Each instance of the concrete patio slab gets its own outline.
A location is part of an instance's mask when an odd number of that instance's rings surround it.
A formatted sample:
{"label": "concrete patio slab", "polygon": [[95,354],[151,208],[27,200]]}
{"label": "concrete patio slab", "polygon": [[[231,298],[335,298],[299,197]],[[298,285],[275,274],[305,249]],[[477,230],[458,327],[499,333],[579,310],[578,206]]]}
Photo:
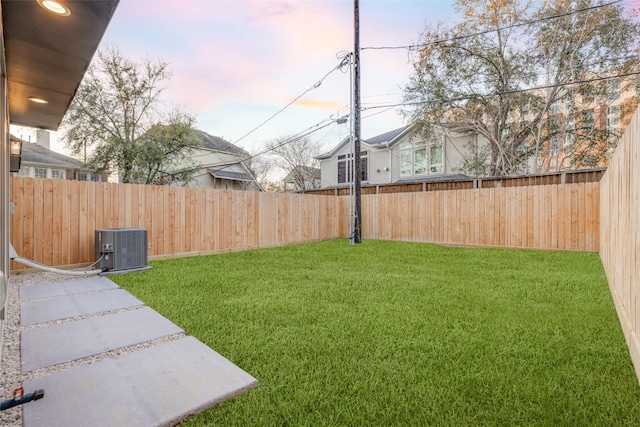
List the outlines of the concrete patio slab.
{"label": "concrete patio slab", "polygon": [[256,380],[226,359],[194,338],[186,337],[116,357],[25,382],[24,386],[27,393],[40,388],[46,392],[43,399],[26,404],[23,408],[23,423],[24,427],[47,426],[51,427],[96,426],[155,426],[172,425],[188,416],[202,411],[258,385]]}
{"label": "concrete patio slab", "polygon": [[124,290],[120,289],[114,289],[88,294],[75,294],[54,298],[22,302],[21,305],[21,325],[27,325],[65,319],[83,315],[91,314],[143,305],[143,303]]}
{"label": "concrete patio slab", "polygon": [[93,356],[113,350],[180,333],[184,331],[149,307],[144,307],[130,311],[121,312],[70,322],[39,327],[23,331],[21,336],[22,360],[22,371],[26,372],[70,361]]}
{"label": "concrete patio slab", "polygon": [[105,277],[95,276],[83,279],[64,282],[24,286],[19,289],[19,293],[21,300],[28,300],[33,299],[54,297],[78,293],[112,289],[116,289],[119,287],[113,282]]}

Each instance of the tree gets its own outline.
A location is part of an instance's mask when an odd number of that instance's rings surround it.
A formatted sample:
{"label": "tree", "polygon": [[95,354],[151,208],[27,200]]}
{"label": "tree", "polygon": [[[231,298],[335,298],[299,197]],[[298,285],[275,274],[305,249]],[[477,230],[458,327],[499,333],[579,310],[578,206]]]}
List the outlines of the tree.
{"label": "tree", "polygon": [[267,192],[277,192],[282,190],[282,185],[275,180],[274,179],[274,166],[270,157],[265,153],[253,153],[250,159],[244,162],[244,163],[248,168],[255,179],[263,190]]}
{"label": "tree", "polygon": [[197,131],[193,127],[195,120],[192,116],[176,111],[169,116],[167,124],[155,124],[139,138],[139,148],[131,175],[134,182],[161,185],[173,183],[180,183],[185,184],[189,183],[198,169],[198,165],[192,161],[192,149],[202,145],[202,139]]}
{"label": "tree", "polygon": [[[461,130],[476,133],[489,143],[485,159],[466,159],[471,171],[485,171],[492,175],[506,175],[522,172],[532,155],[537,157],[543,150],[566,148],[568,161],[586,159],[585,150],[592,156],[591,162],[600,160],[607,155],[617,139],[593,117],[595,110],[602,110],[613,94],[632,81],[624,78],[637,69],[636,49],[638,38],[638,28],[619,5],[605,5],[601,0],[547,0],[542,2],[529,0],[458,0],[454,9],[464,17],[461,22],[449,29],[442,24],[427,27],[422,35],[423,45],[420,49],[409,84],[405,88],[405,102],[414,106],[405,114],[416,122],[423,133],[428,133],[435,123],[456,122]],[[562,112],[556,108],[562,103]]]}
{"label": "tree", "polygon": [[192,137],[194,117],[174,110],[166,119],[159,109],[160,97],[170,76],[167,62],[146,59],[136,62],[124,57],[114,48],[98,51],[97,59],[89,68],[63,121],[63,139],[74,154],[87,153],[86,161],[98,172],[109,169],[118,171],[120,182],[167,183],[189,178],[188,173],[168,175],[168,171],[179,162],[183,171],[190,170],[187,153],[201,142]]}
{"label": "tree", "polygon": [[306,137],[287,137],[277,139],[268,144],[268,150],[270,150],[273,164],[286,172],[288,177],[293,181],[296,190],[313,188],[313,184],[318,180],[317,175],[313,173],[319,166],[319,161],[315,158],[319,153],[319,148],[318,144],[313,142],[310,138]]}

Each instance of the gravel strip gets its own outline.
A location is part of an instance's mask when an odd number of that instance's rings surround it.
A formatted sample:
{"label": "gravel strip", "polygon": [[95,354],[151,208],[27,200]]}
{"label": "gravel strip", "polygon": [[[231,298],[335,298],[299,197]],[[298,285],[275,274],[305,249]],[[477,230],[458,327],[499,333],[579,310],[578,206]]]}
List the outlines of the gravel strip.
{"label": "gravel strip", "polygon": [[[132,346],[110,351],[103,354],[61,364],[22,374],[20,349],[21,331],[33,327],[43,326],[43,324],[20,326],[20,310],[19,287],[29,285],[62,282],[85,279],[87,277],[65,276],[53,273],[26,273],[11,275],[9,282],[6,317],[4,325],[2,356],[1,366],[2,370],[2,376],[0,380],[0,401],[13,398],[13,390],[21,386],[24,382],[79,366],[90,364],[108,358],[116,357],[120,355],[184,337],[184,333],[172,335]],[[17,406],[0,412],[0,425],[4,427],[22,427],[22,406]],[[102,316],[108,313],[98,313],[90,315],[84,315],[76,318],[54,321],[49,323],[60,323],[79,320],[85,318]],[[140,309],[143,305],[130,308],[115,310],[110,313]],[[25,393],[30,393],[34,390],[25,390]]]}
{"label": "gravel strip", "polygon": [[[51,283],[67,281],[76,279],[51,273],[27,273],[23,274],[14,274],[10,276],[7,302],[2,345],[2,377],[0,383],[0,398],[4,400],[13,398],[13,390],[21,386],[23,381],[21,369],[20,346],[21,333],[20,322],[20,311],[19,288],[25,285]],[[22,406],[17,406],[0,412],[0,425],[7,427],[22,427]],[[33,391],[24,391],[28,393]]]}

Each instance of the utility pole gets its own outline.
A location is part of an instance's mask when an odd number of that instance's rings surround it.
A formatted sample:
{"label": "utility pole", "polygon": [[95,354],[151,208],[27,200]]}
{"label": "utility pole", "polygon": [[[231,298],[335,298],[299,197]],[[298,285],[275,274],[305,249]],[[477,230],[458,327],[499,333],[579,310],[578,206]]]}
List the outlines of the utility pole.
{"label": "utility pole", "polygon": [[360,119],[361,107],[360,84],[360,52],[359,29],[359,0],[354,0],[354,118],[354,130],[353,169],[355,206],[354,219],[354,231],[353,242],[359,245],[362,241],[361,212],[361,158],[360,154],[361,150],[361,130]]}

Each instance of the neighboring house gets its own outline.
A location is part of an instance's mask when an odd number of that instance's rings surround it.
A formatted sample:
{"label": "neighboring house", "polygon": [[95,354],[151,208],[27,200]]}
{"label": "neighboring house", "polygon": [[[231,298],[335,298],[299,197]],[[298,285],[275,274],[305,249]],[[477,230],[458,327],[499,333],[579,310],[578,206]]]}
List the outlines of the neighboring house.
{"label": "neighboring house", "polygon": [[203,143],[202,147],[194,150],[193,159],[199,164],[198,171],[194,176],[190,186],[206,188],[238,190],[261,191],[261,187],[255,179],[249,168],[248,160],[251,156],[247,151],[219,137],[213,136],[203,131],[199,131],[202,137]]}
{"label": "neighboring house", "polygon": [[[27,142],[22,140],[22,156],[20,169],[16,176],[24,177],[43,178],[106,182],[109,177],[107,173],[100,174],[92,173],[85,163],[75,159],[48,149],[48,138],[39,138],[36,143]],[[10,141],[21,140],[10,134]],[[38,136],[43,135],[39,132]]]}
{"label": "neighboring house", "polygon": [[[580,168],[585,167],[579,164],[576,167],[576,154],[581,152],[588,153],[593,149],[593,142],[587,136],[594,129],[600,131],[607,130],[617,137],[621,136],[629,123],[638,105],[640,89],[634,76],[626,79],[612,79],[608,82],[609,90],[609,95],[607,99],[598,99],[589,92],[581,93],[571,88],[565,90],[563,95],[550,106],[548,117],[543,123],[546,138],[542,146],[538,147],[535,165],[535,172],[546,172]],[[601,167],[606,166],[609,156],[597,156],[597,163],[587,165],[591,167]],[[525,106],[521,115],[525,121],[532,113],[527,113],[529,106]],[[571,113],[576,106],[583,112],[577,116]],[[615,147],[611,146],[607,147],[611,153]]]}
{"label": "neighboring house", "polygon": [[[459,177],[459,170],[465,158],[473,157],[475,152],[479,152],[487,143],[476,134],[462,131],[460,126],[446,124],[433,127],[432,135],[426,138],[416,134],[416,125],[410,125],[361,141],[361,183],[371,185],[422,181],[436,178]],[[346,138],[329,152],[316,157],[321,163],[321,188],[346,186],[352,181],[353,157],[350,138]]]}
{"label": "neighboring house", "polygon": [[321,169],[319,168],[299,165],[289,172],[283,180],[284,188],[285,191],[301,191],[321,188]]}

